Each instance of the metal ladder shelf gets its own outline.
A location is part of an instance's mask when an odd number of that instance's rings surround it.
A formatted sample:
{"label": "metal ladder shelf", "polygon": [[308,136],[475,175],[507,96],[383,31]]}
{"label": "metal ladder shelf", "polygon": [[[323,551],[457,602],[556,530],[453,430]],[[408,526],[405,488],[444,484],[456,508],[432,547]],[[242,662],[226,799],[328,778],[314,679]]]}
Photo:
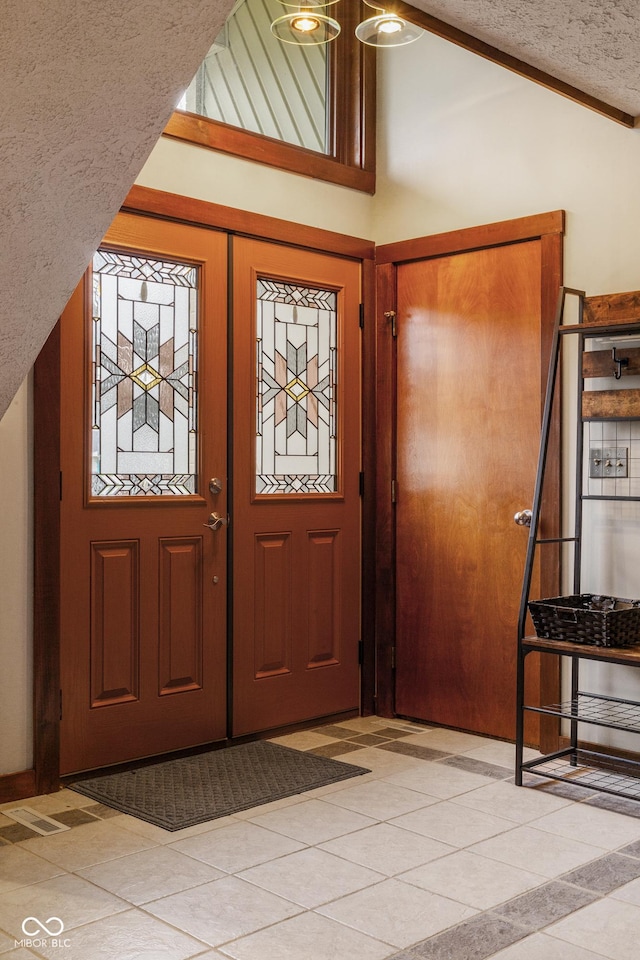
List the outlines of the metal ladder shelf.
{"label": "metal ladder shelf", "polygon": [[[583,659],[640,667],[640,647],[608,648],[564,641],[559,642],[526,635],[528,605],[537,547],[547,544],[573,544],[573,594],[581,594],[583,501],[591,500],[640,501],[639,496],[591,494],[584,492],[584,422],[594,419],[621,420],[640,419],[640,390],[636,409],[634,395],[621,416],[585,416],[583,406],[585,376],[583,366],[585,341],[591,338],[616,337],[622,339],[640,333],[640,293],[591,298],[606,313],[610,299],[615,302],[611,312],[614,319],[607,322],[591,317],[585,322],[585,292],[562,286],[559,296],[551,348],[549,370],[543,413],[539,454],[518,622],[516,748],[515,783],[522,786],[524,773],[571,782],[588,788],[640,800],[640,762],[619,759],[606,752],[582,750],[578,742],[578,726],[582,723],[640,734],[640,703],[579,690],[579,663]],[[574,335],[577,339],[578,349],[575,496],[573,536],[538,537],[554,405],[559,379],[559,363],[563,338]],[[525,672],[527,655],[534,651],[571,658],[571,693],[568,701],[543,706],[525,704]],[[527,712],[567,719],[570,723],[570,743],[567,748],[524,762],[524,719]],[[629,359],[619,357],[613,348],[611,375],[619,379],[623,372],[640,373],[640,369],[628,369]],[[578,324],[563,324],[567,296],[578,297]],[[629,396],[637,391],[624,391]]]}

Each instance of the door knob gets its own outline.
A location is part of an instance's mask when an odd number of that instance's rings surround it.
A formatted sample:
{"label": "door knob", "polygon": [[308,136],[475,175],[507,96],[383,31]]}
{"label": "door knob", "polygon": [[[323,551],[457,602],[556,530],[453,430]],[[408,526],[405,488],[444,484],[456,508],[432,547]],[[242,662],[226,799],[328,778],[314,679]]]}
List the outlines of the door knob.
{"label": "door knob", "polygon": [[524,509],[515,513],[514,518],[515,523],[518,525],[530,527],[532,520],[532,511],[528,509]]}
{"label": "door knob", "polygon": [[217,531],[220,527],[224,525],[228,525],[230,519],[220,516],[217,512],[212,512],[209,517],[208,522],[203,525],[213,531]]}

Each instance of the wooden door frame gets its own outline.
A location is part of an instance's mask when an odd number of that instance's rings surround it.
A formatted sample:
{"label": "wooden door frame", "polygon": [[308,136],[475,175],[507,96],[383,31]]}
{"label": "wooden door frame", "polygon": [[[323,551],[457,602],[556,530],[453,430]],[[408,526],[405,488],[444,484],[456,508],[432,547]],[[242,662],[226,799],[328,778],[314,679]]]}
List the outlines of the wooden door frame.
{"label": "wooden door frame", "polygon": [[[394,717],[395,603],[395,523],[391,492],[395,471],[394,439],[395,369],[395,341],[392,330],[396,307],[397,267],[410,262],[534,240],[541,241],[541,350],[540,393],[541,415],[544,401],[549,355],[559,287],[562,281],[563,259],[564,211],[561,210],[378,246],[376,252],[377,317],[376,322],[376,423],[377,449],[376,472],[376,513],[377,531],[376,554],[376,612],[377,714]],[[548,528],[557,528],[560,516],[560,414],[558,409],[555,419],[545,503],[545,520]],[[541,658],[540,687],[544,702],[556,702],[559,692],[559,657]],[[542,573],[545,595],[553,595],[559,586],[559,565],[556,559],[546,563]],[[541,738],[544,751],[549,752],[557,748],[559,730],[556,722],[550,717],[551,723],[541,722]]]}
{"label": "wooden door frame", "polygon": [[[0,793],[0,799],[10,800],[57,791],[59,782],[60,714],[60,434],[60,336],[56,325],[34,366],[34,613],[33,636],[34,679],[34,768],[7,779]],[[362,621],[363,659],[361,675],[361,708],[364,715],[373,713],[375,708],[375,486],[376,436],[366,425],[375,422],[375,399],[374,246],[371,241],[135,185],[123,203],[121,211],[209,228],[358,260],[362,266],[361,301],[365,304],[362,349],[362,468],[365,478],[362,506]]]}

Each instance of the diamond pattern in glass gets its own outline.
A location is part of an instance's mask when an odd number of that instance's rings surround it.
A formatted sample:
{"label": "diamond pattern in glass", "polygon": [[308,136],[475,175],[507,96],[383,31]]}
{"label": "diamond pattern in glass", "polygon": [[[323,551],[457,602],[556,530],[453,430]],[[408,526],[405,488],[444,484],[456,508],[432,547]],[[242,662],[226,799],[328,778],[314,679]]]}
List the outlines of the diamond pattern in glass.
{"label": "diamond pattern in glass", "polygon": [[261,277],[257,282],[257,390],[256,493],[264,494],[334,493],[337,488],[336,464],[337,310],[336,291],[311,288]]}
{"label": "diamond pattern in glass", "polygon": [[168,496],[190,495],[196,492],[197,410],[196,383],[197,353],[198,269],[192,265],[99,249],[93,260],[93,291],[92,362],[93,381],[91,493],[97,497]]}

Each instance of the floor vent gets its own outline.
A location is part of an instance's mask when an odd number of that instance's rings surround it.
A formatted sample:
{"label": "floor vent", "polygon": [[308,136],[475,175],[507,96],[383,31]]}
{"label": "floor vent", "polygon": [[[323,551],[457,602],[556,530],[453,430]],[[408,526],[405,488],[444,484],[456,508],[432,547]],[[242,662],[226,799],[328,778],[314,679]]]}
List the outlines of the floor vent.
{"label": "floor vent", "polygon": [[2,814],[38,833],[44,836],[48,836],[57,833],[70,829],[69,827],[29,807],[22,807],[11,809],[3,809]]}

